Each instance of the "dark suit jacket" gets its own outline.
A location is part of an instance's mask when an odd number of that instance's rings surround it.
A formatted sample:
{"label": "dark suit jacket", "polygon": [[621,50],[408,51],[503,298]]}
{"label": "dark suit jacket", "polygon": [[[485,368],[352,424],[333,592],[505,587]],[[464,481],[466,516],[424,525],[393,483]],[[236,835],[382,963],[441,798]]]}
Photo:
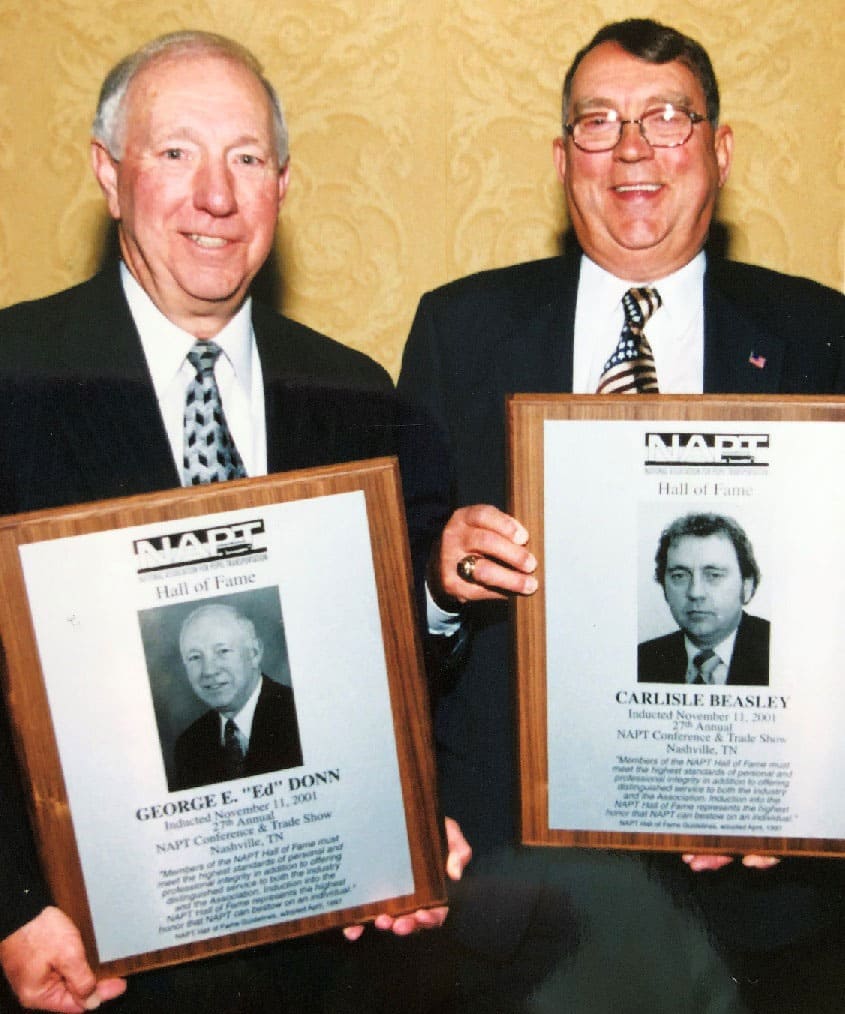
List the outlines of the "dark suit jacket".
{"label": "dark suit jacket", "polygon": [[[769,657],[770,623],[763,619],[743,612],[738,628],[728,672],[727,685],[769,686]],[[643,642],[638,647],[638,682],[685,683],[688,661],[683,632],[679,630],[669,634]]]}
{"label": "dark suit jacket", "polygon": [[[262,675],[261,687],[254,715],[248,749],[244,759],[244,777],[300,766],[303,760],[293,693],[291,688]],[[169,780],[169,789],[175,791],[225,781],[229,778],[225,770],[220,731],[220,718],[217,710],[209,709],[181,733],[175,742],[173,775]]]}
{"label": "dark suit jacket", "polygon": [[[477,274],[454,282],[422,297],[405,351],[398,387],[400,394],[432,414],[451,452],[454,505],[487,503],[506,508],[505,397],[512,392],[566,392],[571,390],[575,307],[581,252],[575,247],[567,255]],[[814,282],[751,266],[709,258],[704,285],[704,390],[711,393],[839,393],[845,388],[845,298]],[[477,851],[511,842],[514,836],[513,782],[515,776],[507,605],[494,603],[473,610],[473,643],[469,661],[439,702],[435,723],[444,810],[459,819]],[[751,353],[766,360],[762,370],[748,362]]]}
{"label": "dark suit jacket", "polygon": [[[398,387],[400,394],[432,414],[451,451],[453,504],[489,503],[506,508],[505,398],[510,392],[571,392],[575,307],[581,255],[576,247],[560,257],[475,274],[422,296],[405,351]],[[841,294],[813,282],[756,267],[709,258],[704,283],[704,390],[711,393],[841,393],[845,388],[845,301]],[[472,646],[467,662],[442,689],[434,723],[443,811],[459,819],[477,857],[507,847],[515,840],[515,752],[507,604],[491,603],[472,608]],[[496,927],[502,950],[517,947],[527,906],[515,905],[519,918],[507,912],[507,899],[487,910],[487,923]],[[781,864],[766,885],[790,874],[796,864]],[[749,363],[750,355],[766,360],[762,369]],[[471,889],[472,869],[461,890]],[[741,866],[727,878],[747,874]]]}
{"label": "dark suit jacket", "polygon": [[[133,320],[114,263],[88,282],[44,299],[0,310],[0,513],[18,512],[178,487],[179,479]],[[430,450],[428,430],[399,406],[388,374],[372,360],[260,305],[253,304],[253,323],[264,375],[269,473],[395,454],[399,455],[415,560],[425,560],[429,540],[448,510],[443,465]],[[35,915],[47,900],[28,829],[5,714],[0,722],[0,893],[0,938]]]}

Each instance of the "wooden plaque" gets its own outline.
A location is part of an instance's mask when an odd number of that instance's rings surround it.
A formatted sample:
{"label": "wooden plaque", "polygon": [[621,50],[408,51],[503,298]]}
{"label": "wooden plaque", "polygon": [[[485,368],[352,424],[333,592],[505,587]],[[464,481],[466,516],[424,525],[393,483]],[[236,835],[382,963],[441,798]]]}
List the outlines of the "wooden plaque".
{"label": "wooden plaque", "polygon": [[[845,855],[845,815],[839,781],[845,757],[841,734],[845,705],[842,660],[845,655],[845,539],[841,517],[845,506],[845,400],[821,397],[517,395],[509,399],[511,512],[527,526],[539,563],[540,591],[515,605],[515,626],[522,839],[526,844],[733,853]],[[719,636],[716,683],[692,683],[699,648]],[[681,553],[715,546],[734,548],[725,567],[680,559]],[[726,517],[750,544],[757,575],[724,525]],[[702,574],[714,588],[701,590]],[[664,545],[662,576],[657,551]],[[724,598],[714,599],[717,581]]]}
{"label": "wooden plaque", "polygon": [[[22,770],[26,773],[41,861],[55,901],[78,925],[97,975],[130,973],[440,903],[445,898],[443,845],[435,798],[429,711],[413,604],[413,583],[396,460],[376,460],[0,518],[0,628],[5,656],[4,684]],[[179,639],[189,613],[202,606],[229,606],[250,623],[261,644],[261,688],[292,696],[301,754],[267,755],[248,772],[229,781],[216,770],[184,772],[179,752],[197,761],[200,723],[210,720],[223,733],[214,705],[226,697],[233,666],[211,672],[194,694]],[[267,721],[260,697],[252,720],[252,743]],[[214,651],[232,657],[226,634],[213,630]]]}

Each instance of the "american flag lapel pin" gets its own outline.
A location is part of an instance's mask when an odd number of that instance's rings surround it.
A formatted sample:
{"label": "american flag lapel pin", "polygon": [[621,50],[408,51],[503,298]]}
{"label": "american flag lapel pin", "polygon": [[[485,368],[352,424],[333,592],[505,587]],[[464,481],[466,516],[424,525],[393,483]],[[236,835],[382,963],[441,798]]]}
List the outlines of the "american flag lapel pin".
{"label": "american flag lapel pin", "polygon": [[758,355],[752,350],[749,356],[748,362],[753,366],[759,369],[763,369],[766,364],[766,356]]}

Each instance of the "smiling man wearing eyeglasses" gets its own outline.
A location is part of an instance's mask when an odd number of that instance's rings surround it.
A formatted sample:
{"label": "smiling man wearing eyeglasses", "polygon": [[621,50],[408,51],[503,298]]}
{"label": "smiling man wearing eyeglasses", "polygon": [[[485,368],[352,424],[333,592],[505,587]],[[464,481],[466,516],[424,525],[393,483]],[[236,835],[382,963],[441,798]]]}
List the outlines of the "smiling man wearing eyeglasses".
{"label": "smiling man wearing eyeglasses", "polygon": [[690,56],[681,50],[675,60],[652,63],[609,38],[586,52],[566,81],[564,95],[564,136],[554,144],[555,165],[564,188],[572,223],[584,251],[597,265],[623,280],[656,281],[684,267],[700,252],[706,238],[718,191],[727,179],[733,148],[732,129],[718,125],[718,94],[707,57],[690,46]]}
{"label": "smiling man wearing eyeglasses", "polygon": [[[429,563],[429,627],[472,634],[471,651],[439,701],[436,726],[441,788],[446,811],[459,817],[483,869],[485,861],[514,842],[514,755],[507,597],[537,590],[530,534],[518,520],[505,514],[505,396],[511,392],[639,393],[835,393],[845,391],[845,301],[841,294],[808,280],[725,260],[704,250],[719,194],[728,177],[734,146],[732,130],[719,122],[719,91],[709,56],[698,42],[653,20],[633,19],[604,26],[575,57],[564,82],[562,136],[554,142],[554,158],[574,233],[562,256],[473,275],[422,296],[406,349],[398,389],[437,419],[452,453],[455,510]],[[693,882],[713,898],[733,898],[741,950],[769,949],[820,928],[823,888],[809,901],[759,918],[763,889],[789,879],[800,864],[791,861],[764,875],[738,863]],[[496,945],[503,954],[530,947],[528,903],[498,907],[488,899],[485,915],[461,917],[471,945],[477,945],[484,919],[497,927]],[[693,869],[725,867],[729,857],[687,857]],[[752,876],[756,901],[748,905],[739,891]],[[672,1009],[693,1009],[681,999]]]}

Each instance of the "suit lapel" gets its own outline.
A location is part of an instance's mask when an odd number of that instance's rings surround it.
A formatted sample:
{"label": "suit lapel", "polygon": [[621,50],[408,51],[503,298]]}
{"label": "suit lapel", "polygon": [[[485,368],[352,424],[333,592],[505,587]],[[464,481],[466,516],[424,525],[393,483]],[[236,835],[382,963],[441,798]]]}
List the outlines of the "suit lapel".
{"label": "suit lapel", "polygon": [[524,295],[533,308],[516,314],[513,328],[509,335],[512,347],[496,357],[494,362],[506,372],[501,385],[503,390],[529,393],[572,392],[574,324],[581,251],[572,251],[563,258],[549,262],[546,276],[539,282],[536,291]]}
{"label": "suit lapel", "polygon": [[573,384],[574,328],[581,259],[581,251],[571,250],[564,259],[558,303],[553,323],[560,348],[562,344],[559,366],[559,385],[553,389],[571,393]]}
{"label": "suit lapel", "polygon": [[95,477],[97,487],[110,490],[103,495],[113,496],[179,486],[180,482],[139,338],[116,269],[110,268],[92,280],[92,295],[87,319],[68,321],[68,346],[77,345],[92,369],[91,380],[82,382],[87,410],[85,416],[90,425],[70,436],[80,469]]}
{"label": "suit lapel", "polygon": [[376,389],[373,377],[359,387],[355,375],[340,373],[334,377],[319,360],[323,339],[304,348],[291,323],[254,303],[253,326],[262,367],[264,386],[268,473],[273,473],[323,465],[386,453],[390,432],[385,426],[392,422],[393,391],[385,374],[383,390]]}
{"label": "suit lapel", "polygon": [[291,399],[295,397],[295,390],[289,390],[286,381],[286,359],[283,342],[278,335],[271,334],[268,324],[264,319],[259,305],[253,301],[253,329],[261,365],[264,385],[267,462],[268,474],[286,471],[291,467],[289,450],[290,430],[284,415],[292,409]]}
{"label": "suit lapel", "polygon": [[732,685],[767,685],[769,676],[769,628],[767,624],[743,611],[737,633],[729,674],[728,683]]}
{"label": "suit lapel", "polygon": [[178,486],[179,481],[146,363],[115,265],[71,292],[36,353],[40,360],[30,383],[31,418],[39,420],[25,436],[32,465],[20,474],[18,509],[29,509],[122,496]]}
{"label": "suit lapel", "polygon": [[249,748],[247,755],[247,768],[250,773],[257,773],[267,771],[281,765],[276,763],[279,759],[277,745],[281,717],[279,707],[275,705],[268,677],[262,674],[261,679],[261,689],[254,713]]}
{"label": "suit lapel", "polygon": [[708,393],[731,393],[758,394],[777,393],[780,389],[784,355],[783,341],[777,336],[764,330],[727,295],[720,283],[721,273],[729,268],[725,264],[711,267],[709,263],[705,279],[704,302],[704,390]]}

